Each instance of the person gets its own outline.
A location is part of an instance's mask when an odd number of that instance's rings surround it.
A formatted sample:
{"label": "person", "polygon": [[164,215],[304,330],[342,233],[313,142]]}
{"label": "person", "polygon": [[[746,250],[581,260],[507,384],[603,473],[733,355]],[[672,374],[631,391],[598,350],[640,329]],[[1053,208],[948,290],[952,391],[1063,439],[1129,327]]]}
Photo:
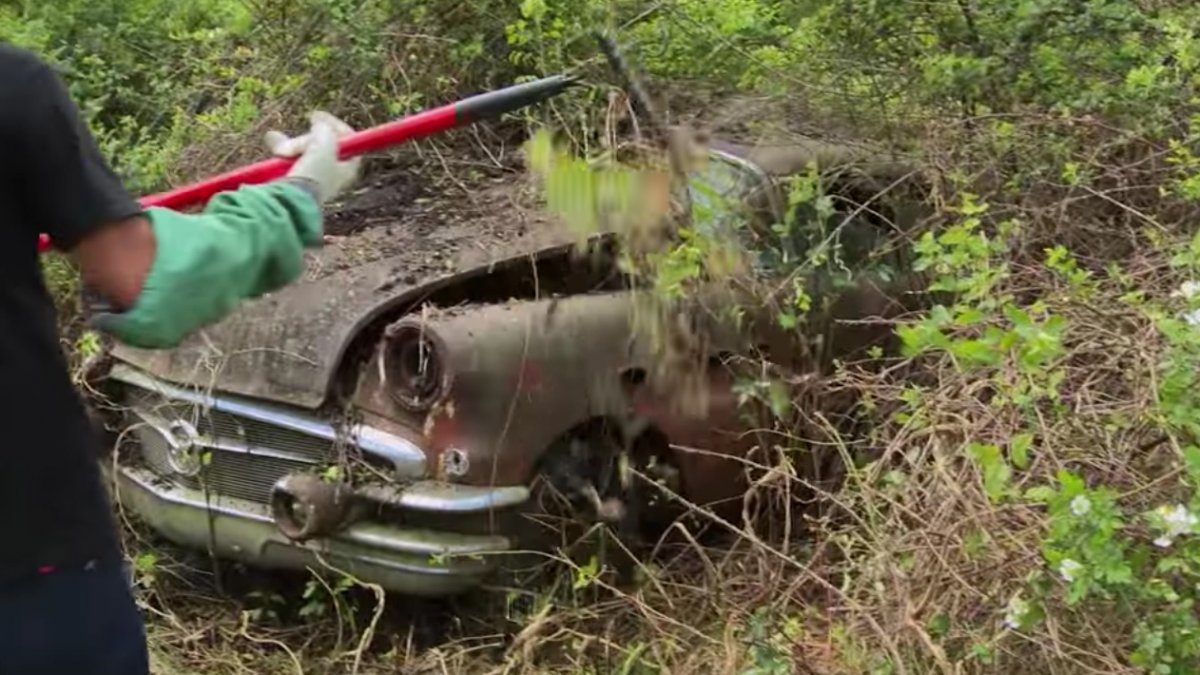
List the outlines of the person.
{"label": "person", "polygon": [[293,139],[274,132],[267,140],[278,155],[298,158],[284,179],[217,194],[202,211],[189,213],[139,206],[106,163],[59,75],[35,54],[9,45],[0,45],[0,429],[0,643],[0,675],[137,675],[149,673],[145,630],[130,588],[116,526],[99,469],[100,447],[79,394],[73,389],[57,333],[55,307],[43,279],[37,247],[40,232],[48,234],[56,248],[74,260],[86,289],[106,303],[92,318],[93,326],[120,341],[143,348],[166,348],[228,314],[243,301],[285,286],[302,274],[305,249],[322,245],[322,205],[357,178],[358,160],[338,160],[337,138],[353,130],[328,113],[312,113],[309,133]]}

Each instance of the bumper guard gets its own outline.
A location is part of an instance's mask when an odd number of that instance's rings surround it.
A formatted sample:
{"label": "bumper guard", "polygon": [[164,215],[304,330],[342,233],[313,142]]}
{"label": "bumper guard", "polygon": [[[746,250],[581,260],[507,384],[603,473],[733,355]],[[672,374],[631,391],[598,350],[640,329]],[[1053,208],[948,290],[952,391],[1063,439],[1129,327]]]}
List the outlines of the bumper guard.
{"label": "bumper guard", "polygon": [[[214,546],[216,555],[261,567],[296,570],[337,568],[365,582],[378,584],[390,591],[419,596],[435,597],[457,594],[478,586],[496,567],[496,556],[512,549],[512,542],[505,536],[468,534],[416,529],[373,522],[356,522],[327,538],[300,543],[288,539],[277,528],[266,505],[229,497],[219,497],[170,483],[147,469],[118,465],[113,478],[116,500],[161,534],[180,545],[204,549]],[[436,485],[413,493],[448,496]]]}

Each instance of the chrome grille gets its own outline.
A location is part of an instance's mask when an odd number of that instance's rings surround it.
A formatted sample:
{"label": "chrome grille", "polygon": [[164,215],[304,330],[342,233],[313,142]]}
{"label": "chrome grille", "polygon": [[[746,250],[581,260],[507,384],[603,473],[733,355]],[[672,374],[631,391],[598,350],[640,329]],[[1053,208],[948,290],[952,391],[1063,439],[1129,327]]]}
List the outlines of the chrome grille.
{"label": "chrome grille", "polygon": [[202,485],[214,493],[263,503],[267,503],[274,483],[286,474],[312,467],[305,462],[251,454],[224,452],[216,452],[213,457],[213,462],[201,472]]}
{"label": "chrome grille", "polygon": [[148,393],[138,397],[135,407],[152,412],[164,420],[183,419],[194,425],[198,433],[218,442],[234,442],[251,447],[266,448],[295,454],[317,463],[326,461],[334,454],[335,445],[327,439],[308,435],[298,431],[279,427],[253,419],[235,415],[219,410],[207,410],[186,403],[154,401],[154,397]]}
{"label": "chrome grille", "polygon": [[251,447],[264,448],[295,454],[313,462],[325,462],[333,455],[334,445],[329,440],[311,436],[289,429],[282,429],[260,421],[236,416],[222,411],[209,411],[208,415],[202,416],[197,427],[197,431],[218,441],[234,440]]}
{"label": "chrome grille", "polygon": [[[334,442],[222,411],[206,410],[188,404],[159,402],[149,406],[147,397],[138,397],[131,415],[143,459],[150,469],[183,487],[207,490],[213,494],[267,503],[274,483],[288,473],[305,470],[329,460],[335,451]],[[163,430],[174,420],[183,420],[192,424],[199,435],[199,445],[209,452],[209,461],[195,477],[176,474],[169,460],[169,444]]]}

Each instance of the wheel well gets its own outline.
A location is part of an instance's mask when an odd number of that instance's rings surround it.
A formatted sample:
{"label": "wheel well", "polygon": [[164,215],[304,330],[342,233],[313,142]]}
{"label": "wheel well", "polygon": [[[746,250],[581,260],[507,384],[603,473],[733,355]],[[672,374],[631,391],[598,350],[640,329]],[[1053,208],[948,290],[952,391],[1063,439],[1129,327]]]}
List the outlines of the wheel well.
{"label": "wheel well", "polygon": [[651,424],[619,419],[609,416],[597,416],[579,423],[556,437],[534,463],[532,480],[546,474],[554,474],[556,470],[575,467],[551,466],[556,462],[571,461],[572,445],[580,441],[602,439],[623,450],[628,450],[637,460],[647,460],[654,456],[660,461],[670,460],[670,445],[666,434],[657,427]]}

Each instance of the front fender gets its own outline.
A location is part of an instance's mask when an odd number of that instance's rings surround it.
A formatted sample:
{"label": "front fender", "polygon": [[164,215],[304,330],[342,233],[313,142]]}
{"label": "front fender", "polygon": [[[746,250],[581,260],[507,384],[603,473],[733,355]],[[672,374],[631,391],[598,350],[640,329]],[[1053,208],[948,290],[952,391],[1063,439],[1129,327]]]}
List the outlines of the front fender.
{"label": "front fender", "polygon": [[[521,484],[529,480],[539,457],[561,434],[587,420],[598,417],[621,419],[630,412],[622,381],[625,372],[645,367],[649,357],[647,337],[639,328],[633,293],[619,292],[438,310],[424,315],[413,314],[392,325],[391,334],[401,325],[430,337],[444,370],[439,376],[444,392],[430,404],[414,406],[397,396],[400,378],[388,352],[395,347],[386,336],[373,354],[355,396],[355,406],[394,424],[418,431],[434,460],[430,464],[457,481],[478,484]],[[446,467],[440,458],[450,451],[467,458],[467,466]]]}

